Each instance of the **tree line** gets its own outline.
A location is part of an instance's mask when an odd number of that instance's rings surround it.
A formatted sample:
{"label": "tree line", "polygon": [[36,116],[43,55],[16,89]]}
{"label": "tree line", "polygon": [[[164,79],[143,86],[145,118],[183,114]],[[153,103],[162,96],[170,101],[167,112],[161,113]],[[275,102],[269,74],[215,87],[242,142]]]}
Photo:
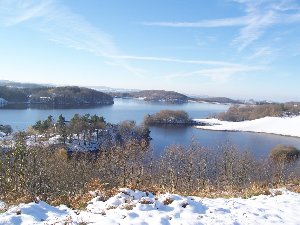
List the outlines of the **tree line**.
{"label": "tree line", "polygon": [[83,115],[75,114],[68,122],[63,115],[60,115],[56,121],[51,115],[45,120],[38,120],[29,130],[29,134],[41,135],[43,139],[51,137],[49,136],[59,135],[62,144],[72,144],[75,140],[77,144],[88,145],[92,143],[96,144],[95,150],[100,150],[100,146],[110,146],[114,144],[122,144],[127,141],[133,139],[139,142],[144,142],[147,146],[150,141],[150,129],[142,125],[138,125],[133,121],[126,121],[116,124],[107,123],[104,117],[96,115],[87,114]]}
{"label": "tree line", "polygon": [[6,100],[10,103],[24,103],[39,104],[64,105],[84,105],[109,104],[113,104],[113,98],[109,95],[92,89],[74,86],[56,87],[46,87],[24,88],[18,88],[14,87],[0,86],[0,98],[4,98]]}

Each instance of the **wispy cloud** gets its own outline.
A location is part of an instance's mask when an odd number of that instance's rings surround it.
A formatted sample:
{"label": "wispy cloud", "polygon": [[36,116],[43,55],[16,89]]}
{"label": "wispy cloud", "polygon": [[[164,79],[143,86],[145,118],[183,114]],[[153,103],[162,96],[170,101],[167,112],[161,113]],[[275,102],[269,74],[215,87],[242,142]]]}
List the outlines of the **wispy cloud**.
{"label": "wispy cloud", "polygon": [[198,65],[201,69],[194,71],[190,72],[178,73],[173,73],[169,75],[162,76],[167,80],[172,80],[177,78],[184,77],[199,76],[209,78],[211,81],[220,83],[221,82],[226,82],[231,77],[243,73],[247,73],[255,71],[262,71],[268,68],[261,66],[256,66],[234,63],[223,61],[201,60],[195,60],[172,58],[164,57],[142,56],[138,56],[121,55],[117,56],[110,56],[116,58],[137,61],[151,61],[164,63],[187,64],[191,64]]}
{"label": "wispy cloud", "polygon": [[193,64],[203,65],[214,66],[239,66],[239,64],[232,63],[224,61],[220,61],[204,60],[195,60],[181,59],[173,58],[161,57],[141,56],[120,55],[119,55],[114,55],[116,56],[110,56],[111,58],[120,59],[135,60],[144,61],[148,61],[167,62],[174,63]]}
{"label": "wispy cloud", "polygon": [[222,19],[208,20],[204,20],[196,22],[142,22],[141,24],[148,26],[153,26],[172,27],[198,27],[203,28],[207,27],[208,28],[213,27],[217,27],[236,26],[242,26],[247,24],[248,17],[240,17],[238,18],[228,18]]}
{"label": "wispy cloud", "polygon": [[274,49],[271,48],[271,47],[263,46],[265,47],[261,47],[256,49],[255,50],[252,55],[251,55],[247,58],[250,59],[250,60],[262,57],[269,56],[269,57],[274,54]]}
{"label": "wispy cloud", "polygon": [[245,11],[245,15],[240,17],[217,19],[206,20],[202,20],[194,22],[144,22],[141,24],[148,26],[177,27],[185,27],[206,28],[229,27],[240,27],[238,36],[233,39],[232,44],[237,47],[239,51],[243,50],[245,48],[255,41],[261,38],[262,35],[271,27],[275,25],[281,24],[298,23],[300,22],[300,8],[299,3],[291,0],[272,1],[268,0],[252,1],[254,0],[236,0],[236,2],[242,5]]}
{"label": "wispy cloud", "polygon": [[139,74],[143,71],[141,69],[133,67],[124,59],[112,57],[111,56],[122,54],[110,35],[104,32],[100,29],[92,25],[79,15],[75,14],[65,7],[54,0],[0,0],[0,23],[4,26],[15,26],[21,23],[25,23],[30,21],[30,25],[39,32],[46,36],[47,39],[61,45],[69,47],[77,50],[81,50],[89,52],[98,56],[103,57],[107,60],[112,60],[111,65],[122,67],[131,72]]}
{"label": "wispy cloud", "polygon": [[1,0],[0,3],[0,21],[2,25],[7,26],[12,26],[29,20],[34,19],[41,17],[43,17],[47,14],[48,14],[51,9],[52,4],[53,6],[53,1],[51,0],[40,1],[38,0],[30,0],[26,1],[18,0]]}
{"label": "wispy cloud", "polygon": [[222,67],[203,69],[190,72],[167,75],[165,77],[167,80],[171,80],[177,78],[187,77],[198,76],[203,77],[207,77],[212,80],[211,81],[219,83],[221,83],[225,82],[231,77],[238,74],[251,72],[258,71],[262,71],[268,69],[264,67],[251,66],[241,65],[235,65],[237,66],[232,66]]}

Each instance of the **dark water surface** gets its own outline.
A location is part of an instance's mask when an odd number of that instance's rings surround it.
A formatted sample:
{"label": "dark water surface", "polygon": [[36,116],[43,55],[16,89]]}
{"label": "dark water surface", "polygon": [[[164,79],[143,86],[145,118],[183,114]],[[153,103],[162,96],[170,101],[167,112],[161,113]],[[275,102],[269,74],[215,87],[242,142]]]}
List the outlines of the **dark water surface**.
{"label": "dark water surface", "polygon": [[[180,110],[186,110],[192,118],[204,118],[210,115],[228,110],[229,105],[202,103],[194,103],[190,102],[185,104],[170,104],[147,102],[139,100],[129,99],[115,99],[115,104],[108,106],[99,106],[81,109],[58,109],[20,108],[6,109],[0,108],[0,124],[10,124],[14,130],[22,130],[33,124],[38,120],[45,120],[49,114],[57,118],[62,113],[68,121],[74,114],[78,113],[83,115],[87,113],[92,115],[95,114],[102,116],[109,122],[116,123],[126,120],[134,120],[138,123],[142,122],[145,115],[154,113],[163,109]],[[152,144],[157,152],[162,151],[167,145],[176,144],[188,145],[193,139],[201,144],[214,150],[220,145],[227,143],[237,146],[239,149],[251,151],[255,155],[259,157],[266,156],[275,145],[280,144],[292,145],[300,149],[300,138],[286,137],[277,135],[263,134],[244,132],[236,132],[212,131],[196,129],[191,127],[151,127]]]}

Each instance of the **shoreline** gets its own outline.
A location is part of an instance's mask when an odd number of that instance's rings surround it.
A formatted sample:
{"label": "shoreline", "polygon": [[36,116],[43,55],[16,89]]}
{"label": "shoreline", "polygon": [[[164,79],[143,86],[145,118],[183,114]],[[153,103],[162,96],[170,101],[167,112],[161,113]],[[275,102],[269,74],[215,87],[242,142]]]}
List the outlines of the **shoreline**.
{"label": "shoreline", "polygon": [[261,134],[274,135],[284,137],[299,138],[300,140],[300,136],[287,135],[274,133],[254,131],[250,131],[234,130],[221,130],[209,129],[203,128],[200,126],[194,126],[194,128],[202,130],[210,131],[215,132],[213,131],[229,132],[241,132],[246,133]]}

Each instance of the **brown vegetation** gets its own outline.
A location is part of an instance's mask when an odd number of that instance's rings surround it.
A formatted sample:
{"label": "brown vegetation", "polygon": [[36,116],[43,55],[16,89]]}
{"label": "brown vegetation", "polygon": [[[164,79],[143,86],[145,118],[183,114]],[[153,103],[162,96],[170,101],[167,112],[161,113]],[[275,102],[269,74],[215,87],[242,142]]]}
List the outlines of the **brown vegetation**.
{"label": "brown vegetation", "polygon": [[276,162],[288,163],[294,161],[299,158],[300,152],[300,151],[294,147],[290,146],[278,145],[274,147],[271,152],[270,157]]}
{"label": "brown vegetation", "polygon": [[[162,153],[161,157],[153,157],[151,149],[141,143],[130,140],[103,150],[96,154],[85,153],[68,155],[63,150],[52,147],[43,148],[26,146],[24,134],[20,133],[17,137],[14,149],[0,152],[0,199],[8,203],[13,203],[27,201],[32,201],[37,197],[53,204],[65,204],[73,208],[84,208],[89,199],[96,195],[103,200],[115,193],[118,187],[126,187],[157,192],[174,192],[188,195],[211,196],[249,196],[267,192],[272,185],[284,184],[292,180],[299,180],[299,168],[295,165],[284,163],[275,163],[271,160],[258,160],[246,152],[239,151],[233,147],[225,145],[220,150],[212,151],[204,148],[194,143],[188,148],[178,145],[170,146]],[[93,196],[89,191],[96,191]]]}
{"label": "brown vegetation", "polygon": [[152,115],[147,115],[144,119],[144,123],[147,125],[170,124],[192,124],[193,122],[189,117],[188,113],[184,111],[180,110],[174,111],[176,110],[161,110],[161,111],[156,113]]}

